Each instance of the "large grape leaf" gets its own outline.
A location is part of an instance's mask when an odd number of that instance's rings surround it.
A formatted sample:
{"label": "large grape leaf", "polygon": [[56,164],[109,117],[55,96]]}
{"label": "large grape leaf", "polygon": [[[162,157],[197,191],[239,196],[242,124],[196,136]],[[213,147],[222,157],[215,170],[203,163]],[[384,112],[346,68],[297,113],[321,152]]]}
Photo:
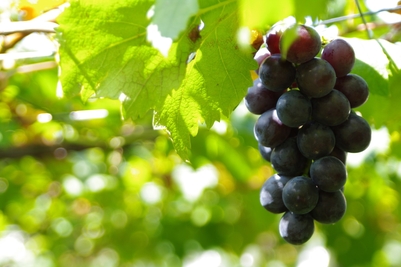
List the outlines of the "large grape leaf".
{"label": "large grape leaf", "polygon": [[[167,57],[147,42],[147,28],[150,22],[147,13],[155,2],[151,0],[72,0],[70,6],[59,19],[60,64],[61,70],[60,80],[65,94],[69,96],[79,94],[85,100],[92,96],[124,99],[125,115],[134,118],[141,117],[151,109],[155,111],[155,125],[165,127],[170,134],[176,149],[183,158],[188,158],[190,147],[190,135],[196,135],[199,123],[204,123],[209,127],[223,114],[227,117],[241,100],[251,82],[250,70],[257,67],[251,55],[246,55],[238,49],[235,36],[238,25],[236,1],[205,0],[199,2],[199,11],[186,22],[187,27],[172,44]],[[201,19],[205,27],[199,33],[198,28]],[[196,56],[188,65],[187,61],[194,51]]]}

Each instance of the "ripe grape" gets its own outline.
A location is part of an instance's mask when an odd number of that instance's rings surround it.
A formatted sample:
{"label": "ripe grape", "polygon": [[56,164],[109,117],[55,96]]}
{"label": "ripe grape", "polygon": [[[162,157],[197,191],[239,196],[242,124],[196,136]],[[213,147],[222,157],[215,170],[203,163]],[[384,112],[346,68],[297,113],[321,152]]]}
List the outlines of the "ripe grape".
{"label": "ripe grape", "polygon": [[283,201],[288,210],[296,214],[305,214],[309,212],[316,206],[318,199],[319,194],[319,190],[310,178],[305,176],[296,176],[287,182],[283,188],[282,193]]}
{"label": "ripe grape", "polygon": [[351,152],[355,153],[360,152],[364,150],[369,146],[371,139],[371,129],[369,125],[365,119],[359,116],[355,112],[351,112],[347,120],[343,123],[337,126],[332,127],[336,140],[336,145],[340,148],[347,152]]}
{"label": "ripe grape", "polygon": [[273,148],[285,141],[291,132],[291,128],[283,124],[280,120],[277,115],[276,109],[272,109],[267,111],[260,115],[255,124],[254,129],[254,134],[256,139],[260,144],[264,146]]}
{"label": "ripe grape", "polygon": [[332,156],[326,156],[316,160],[311,164],[310,169],[310,176],[315,184],[317,185],[319,189],[328,192],[334,192],[341,189],[345,185],[347,177],[347,173],[346,168],[343,162],[337,158]]}
{"label": "ripe grape", "polygon": [[278,99],[282,93],[272,92],[274,91],[269,90],[261,83],[260,79],[255,79],[253,86],[249,87],[247,93],[245,97],[245,104],[247,108],[251,113],[260,115],[266,111],[271,109],[275,107]]}
{"label": "ripe grape", "polygon": [[317,98],[322,97],[328,94],[334,87],[336,80],[336,75],[334,70],[332,66],[326,61],[319,58],[314,58],[314,59],[299,65],[296,70],[296,81],[299,88],[302,93],[308,96],[313,98]]}
{"label": "ripe grape", "polygon": [[277,101],[276,108],[278,116],[282,122],[286,125],[290,127],[297,127],[301,126],[309,121],[312,111],[312,107],[309,98],[304,95],[298,90],[291,90],[281,95]]}
{"label": "ripe grape", "polygon": [[319,123],[315,122],[311,122],[304,125],[299,131],[297,137],[297,141],[298,147],[300,151],[303,155],[309,159],[317,159],[321,157],[325,156],[331,153],[334,148],[336,141],[333,131],[329,127]]}
{"label": "ripe grape", "polygon": [[349,43],[342,39],[335,39],[327,44],[322,51],[321,58],[329,62],[334,69],[337,77],[342,77],[348,74],[352,69],[355,62],[355,55],[354,51],[352,47]]}
{"label": "ripe grape", "polygon": [[282,143],[273,149],[270,159],[271,163],[273,167],[279,174],[292,176],[301,175],[305,170],[309,162],[307,158],[302,155],[298,148],[297,143],[296,137],[290,137]]}
{"label": "ripe grape", "polygon": [[369,94],[368,84],[366,82],[363,78],[355,74],[350,74],[336,79],[336,83],[334,87],[341,92],[346,96],[350,103],[351,108],[355,108],[360,106],[366,102],[368,98]]}
{"label": "ripe grape", "polygon": [[279,27],[274,27],[266,34],[266,38],[265,42],[267,46],[267,48],[270,52],[272,54],[280,54],[280,50],[279,43],[283,32],[282,31]]}
{"label": "ripe grape", "polygon": [[309,214],[317,221],[324,224],[330,224],[335,223],[341,219],[344,215],[347,207],[346,200],[342,191],[338,190],[334,192],[327,192],[320,190],[319,193],[319,199],[317,203],[315,208]]}
{"label": "ripe grape", "polygon": [[308,61],[312,59],[320,52],[321,46],[321,39],[319,35],[315,29],[309,26],[303,25],[295,25],[284,31],[280,39],[280,51],[283,52],[286,44],[286,40],[290,39],[294,34],[295,30],[295,38],[292,42],[287,51],[285,58],[289,61],[295,64],[300,64]]}
{"label": "ripe grape", "polygon": [[279,232],[281,237],[289,243],[294,245],[298,245],[302,244],[306,242],[310,239],[314,232],[314,220],[310,214],[295,214],[290,212],[286,212],[282,217],[279,224]]}
{"label": "ripe grape", "polygon": [[283,60],[280,54],[274,54],[264,60],[260,66],[259,72],[259,76],[261,80],[263,85],[268,89],[275,92],[281,92],[286,89],[290,87],[294,81],[296,72],[295,68],[289,61]]}
{"label": "ripe grape", "polygon": [[[330,93],[320,98],[315,98],[311,99],[312,109],[312,116],[313,120],[328,126],[333,126],[338,125],[344,122],[348,117],[351,110],[350,104],[347,98],[344,94],[337,90],[333,89]],[[279,111],[277,111],[279,116]]]}
{"label": "ripe grape", "polygon": [[282,195],[282,191],[285,185],[292,177],[278,174],[274,174],[274,175],[267,179],[263,185],[260,192],[260,202],[263,207],[267,210],[273,213],[281,213],[287,211],[287,209],[283,202]]}

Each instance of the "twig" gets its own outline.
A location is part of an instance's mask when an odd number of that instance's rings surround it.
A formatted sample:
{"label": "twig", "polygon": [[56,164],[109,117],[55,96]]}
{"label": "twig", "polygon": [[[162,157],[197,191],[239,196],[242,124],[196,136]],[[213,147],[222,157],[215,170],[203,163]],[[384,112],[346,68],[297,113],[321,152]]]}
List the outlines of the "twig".
{"label": "twig", "polygon": [[369,28],[366,20],[359,3],[359,0],[355,0],[356,5],[360,14],[360,16],[364,25],[365,25],[366,31],[367,31],[368,39],[372,39],[374,38],[373,33]]}
{"label": "twig", "polygon": [[368,16],[375,15],[382,12],[392,12],[396,11],[401,10],[401,5],[399,5],[397,6],[392,8],[388,8],[382,9],[376,11],[372,11],[356,14],[351,14],[334,18],[321,21],[317,22],[316,25],[319,25],[330,24],[347,20],[352,19],[358,18],[362,16]]}
{"label": "twig", "polygon": [[[0,53],[4,53],[9,49],[13,47],[22,39],[29,34],[37,30],[42,32],[45,30],[52,30],[54,33],[54,29],[57,24],[55,23],[58,16],[63,12],[66,7],[68,7],[68,3],[63,4],[56,8],[48,11],[31,20],[22,22],[19,25],[19,27],[25,27],[25,29],[21,29],[21,31],[16,32],[8,34],[0,33],[0,35],[5,35],[3,40],[0,46]],[[9,23],[1,24],[1,28],[3,28],[5,24],[11,24]],[[35,25],[36,29],[31,25]]]}
{"label": "twig", "polygon": [[55,29],[58,25],[57,23],[46,21],[35,21],[31,20],[33,21],[20,21],[14,22],[2,23],[0,31],[0,35],[6,35],[14,33],[27,33],[38,32],[51,33],[55,33]]}

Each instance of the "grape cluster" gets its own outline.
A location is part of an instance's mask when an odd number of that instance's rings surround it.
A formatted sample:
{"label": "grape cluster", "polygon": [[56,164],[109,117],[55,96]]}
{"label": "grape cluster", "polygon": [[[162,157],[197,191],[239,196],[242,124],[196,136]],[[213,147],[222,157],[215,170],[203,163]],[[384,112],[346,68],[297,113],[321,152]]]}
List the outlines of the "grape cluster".
{"label": "grape cluster", "polygon": [[[259,115],[254,127],[254,133],[262,157],[270,162],[276,173],[265,181],[260,192],[260,204],[268,211],[274,213],[284,213],[279,224],[280,235],[290,244],[303,244],[313,235],[316,221],[323,224],[332,224],[340,220],[345,213],[347,204],[343,192],[347,178],[346,157],[348,152],[355,153],[365,150],[369,145],[371,138],[371,129],[368,123],[352,109],[367,102],[369,92],[367,84],[363,78],[351,73],[355,60],[354,49],[344,39],[335,39],[323,46],[320,36],[314,28],[304,25],[294,25],[283,30],[273,28],[265,36],[265,46],[261,47],[255,58],[259,65],[257,78],[247,92],[245,99],[246,106],[251,113]],[[289,48],[284,47],[287,39],[292,37]]]}

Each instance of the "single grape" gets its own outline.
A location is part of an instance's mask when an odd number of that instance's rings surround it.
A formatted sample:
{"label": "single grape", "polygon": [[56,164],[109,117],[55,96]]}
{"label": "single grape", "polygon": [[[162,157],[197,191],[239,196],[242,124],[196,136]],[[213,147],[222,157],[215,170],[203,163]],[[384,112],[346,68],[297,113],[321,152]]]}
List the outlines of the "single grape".
{"label": "single grape", "polygon": [[309,161],[307,158],[305,158],[299,150],[297,144],[296,137],[290,137],[272,150],[270,161],[273,167],[278,173],[283,175],[294,176],[303,174],[308,165]]}
{"label": "single grape", "polygon": [[315,207],[318,200],[319,190],[310,178],[305,176],[296,176],[287,182],[283,188],[282,193],[283,201],[288,210],[296,214],[305,214],[311,211]]}
{"label": "single grape", "polygon": [[269,147],[266,147],[262,145],[259,142],[258,144],[258,148],[260,153],[262,157],[263,158],[267,161],[270,162],[271,160],[271,154],[273,149]]}
{"label": "single grape", "polygon": [[361,152],[366,149],[369,145],[371,140],[371,129],[369,125],[365,119],[360,116],[358,116],[355,112],[351,112],[347,120],[343,123],[337,126],[332,127],[336,140],[336,145],[343,150],[347,152],[351,152],[356,153]]}
{"label": "single grape", "polygon": [[[312,110],[312,119],[318,122],[328,126],[333,126],[338,125],[344,122],[348,117],[351,110],[350,104],[347,98],[344,94],[337,90],[333,89],[330,93],[320,98],[311,98]],[[278,115],[280,115],[278,110],[277,109]]]}
{"label": "single grape", "polygon": [[283,32],[280,27],[273,27],[266,35],[265,42],[267,46],[267,48],[270,52],[272,54],[280,54],[280,50],[279,43]]}
{"label": "single grape", "polygon": [[351,108],[355,108],[360,106],[366,102],[368,98],[369,94],[368,84],[366,82],[363,78],[355,74],[349,74],[339,78],[337,78],[334,88],[340,91],[346,96],[350,103]]}
{"label": "single grape", "polygon": [[271,56],[271,54],[267,49],[266,47],[261,47],[256,53],[254,57],[254,58],[258,65],[258,68],[255,70],[256,74],[260,74],[259,73],[260,66],[265,59],[270,56]]}
{"label": "single grape", "polygon": [[298,90],[290,90],[280,96],[277,102],[276,106],[277,114],[281,121],[286,125],[290,127],[297,127],[301,126],[309,121],[312,111],[312,107],[309,98],[304,95]]}
{"label": "single grape", "polygon": [[349,43],[342,39],[335,39],[326,45],[322,51],[321,58],[329,62],[334,69],[337,77],[342,77],[348,74],[352,69],[354,65],[355,61],[355,55],[354,51],[352,47]]}
{"label": "single grape", "polygon": [[286,140],[289,135],[291,131],[291,128],[283,124],[278,117],[275,108],[267,111],[260,115],[255,124],[254,129],[254,134],[256,139],[260,144],[264,146],[273,148],[277,146]]}
{"label": "single grape", "polygon": [[336,141],[334,134],[330,127],[324,125],[316,122],[311,122],[306,124],[300,128],[297,137],[297,141],[298,147],[300,151],[303,155],[309,159],[317,159],[321,157],[325,156],[329,154],[333,151]]}
{"label": "single grape", "polygon": [[296,72],[295,68],[289,61],[283,60],[280,54],[274,54],[264,60],[260,66],[259,72],[259,76],[261,80],[263,85],[268,89],[275,92],[281,92],[286,89],[290,87],[294,81]]}
{"label": "single grape", "polygon": [[299,88],[302,93],[309,97],[316,98],[322,97],[328,94],[334,87],[336,81],[336,77],[335,72],[332,66],[326,61],[319,58],[313,58],[313,59],[298,66],[296,72],[296,81]]}
{"label": "single grape", "polygon": [[295,32],[295,39],[291,43],[291,44],[288,48],[286,55],[286,59],[291,62],[296,64],[300,64],[308,61],[312,59],[320,52],[321,46],[321,40],[320,36],[315,29],[309,26],[303,25],[294,25],[283,32],[283,33],[280,39],[280,51],[283,52],[286,44],[287,40],[294,37],[294,30]]}
{"label": "single grape", "polygon": [[319,189],[328,192],[334,192],[341,189],[345,185],[347,177],[347,173],[346,168],[343,162],[337,158],[332,156],[326,156],[318,159],[313,162],[310,167],[310,176],[315,184],[317,185]]}
{"label": "single grape", "polygon": [[346,152],[338,147],[336,145],[333,150],[329,155],[329,156],[333,156],[337,158],[343,162],[345,164],[346,164],[347,152]]}
{"label": "single grape", "polygon": [[306,242],[310,239],[314,232],[314,220],[310,214],[294,214],[290,212],[286,212],[282,217],[279,224],[279,232],[281,237],[289,243],[295,245],[300,245]]}
{"label": "single grape", "polygon": [[317,221],[324,224],[332,224],[338,222],[344,215],[346,211],[347,205],[346,200],[342,191],[338,190],[334,192],[327,192],[320,190],[319,193],[319,199],[316,206],[309,214]]}
{"label": "single grape", "polygon": [[276,174],[267,179],[263,185],[260,192],[260,202],[263,207],[270,212],[275,213],[281,213],[287,211],[287,209],[283,202],[282,195],[282,191],[285,185],[292,177]]}
{"label": "single grape", "polygon": [[254,86],[249,87],[246,95],[244,99],[245,105],[250,112],[254,114],[258,114],[259,115],[275,107],[278,99],[281,96],[282,92],[280,93],[274,92],[265,88],[259,79],[255,79],[253,85]]}

